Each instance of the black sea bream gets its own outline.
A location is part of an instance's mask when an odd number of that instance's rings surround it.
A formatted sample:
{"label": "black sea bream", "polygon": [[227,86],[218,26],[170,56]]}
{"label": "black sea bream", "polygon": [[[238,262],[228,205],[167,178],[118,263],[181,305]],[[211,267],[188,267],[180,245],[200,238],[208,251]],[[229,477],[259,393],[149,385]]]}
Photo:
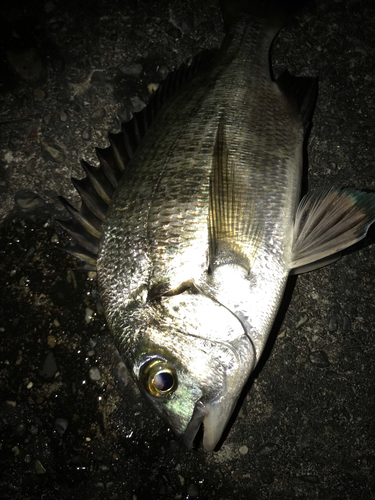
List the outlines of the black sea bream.
{"label": "black sea bream", "polygon": [[375,195],[352,190],[327,189],[308,194],[300,201],[303,141],[315,99],[317,81],[306,78],[296,78],[285,72],[274,82],[270,76],[269,51],[273,38],[289,16],[288,2],[239,2],[222,5],[227,34],[217,55],[201,55],[197,60],[173,73],[162,85],[147,108],[125,125],[121,134],[111,137],[111,147],[97,152],[101,165],[96,169],[84,164],[88,178],[75,182],[84,202],[79,212],[63,200],[74,220],[63,225],[81,245],[71,251],[97,270],[101,296],[108,324],[124,362],[144,395],[173,430],[191,447],[202,422],[204,427],[203,444],[206,450],[213,450],[219,442],[245,383],[259,361],[281,301],[289,273],[310,270],[335,260],[338,252],[364,237],[375,216]]}

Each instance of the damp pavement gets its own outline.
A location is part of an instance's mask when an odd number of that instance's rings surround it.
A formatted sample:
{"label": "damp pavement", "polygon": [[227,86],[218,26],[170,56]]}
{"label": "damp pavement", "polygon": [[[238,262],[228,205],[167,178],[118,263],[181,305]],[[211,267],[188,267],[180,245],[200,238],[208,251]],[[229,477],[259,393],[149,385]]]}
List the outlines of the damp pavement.
{"label": "damp pavement", "polygon": [[[162,422],[142,400],[115,349],[104,321],[95,276],[79,270],[76,261],[59,250],[69,241],[53,220],[64,216],[57,195],[79,200],[70,183],[70,176],[82,177],[80,158],[95,164],[95,148],[108,146],[107,133],[119,131],[120,124],[147,103],[153,89],[173,69],[202,50],[218,46],[224,34],[220,12],[215,1],[105,2],[48,0],[44,2],[8,2],[1,15],[0,158],[0,498],[19,500],[111,499],[138,500],[175,499],[375,499],[375,363],[374,330],[375,318],[375,231],[331,266],[291,279],[266,352],[248,384],[218,452],[206,453],[201,447],[187,452]],[[324,0],[311,4],[284,28],[273,44],[272,58],[275,75],[286,67],[295,76],[319,76],[319,93],[308,143],[305,183],[309,188],[341,186],[375,190],[375,147],[373,118],[375,113],[375,4],[371,2]]]}

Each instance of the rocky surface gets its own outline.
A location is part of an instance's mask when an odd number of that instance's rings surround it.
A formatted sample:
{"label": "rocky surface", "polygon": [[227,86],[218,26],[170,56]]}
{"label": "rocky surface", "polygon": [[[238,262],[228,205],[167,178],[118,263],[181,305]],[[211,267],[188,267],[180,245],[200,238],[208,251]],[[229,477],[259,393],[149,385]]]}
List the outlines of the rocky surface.
{"label": "rocky surface", "polygon": [[[203,49],[217,47],[223,36],[222,17],[215,1],[105,2],[48,0],[32,2],[8,2],[1,17],[0,100],[0,256],[0,498],[5,499],[186,499],[363,499],[375,498],[374,299],[374,231],[336,264],[291,280],[265,355],[244,392],[241,403],[219,451],[209,454],[200,449],[186,451],[157,416],[152,414],[127,375],[105,325],[94,276],[78,270],[76,261],[59,250],[68,241],[53,221],[64,213],[56,195],[62,194],[76,202],[69,176],[82,177],[79,159],[95,162],[95,147],[106,147],[108,131],[118,132],[121,123],[146,104],[152,91],[168,72]],[[323,0],[311,4],[285,27],[274,42],[272,57],[275,75],[286,67],[294,74],[304,76],[319,75],[319,94],[308,144],[308,187],[335,185],[375,189],[375,153],[373,121],[375,102],[375,71],[374,62],[375,4],[358,0],[348,1]]]}

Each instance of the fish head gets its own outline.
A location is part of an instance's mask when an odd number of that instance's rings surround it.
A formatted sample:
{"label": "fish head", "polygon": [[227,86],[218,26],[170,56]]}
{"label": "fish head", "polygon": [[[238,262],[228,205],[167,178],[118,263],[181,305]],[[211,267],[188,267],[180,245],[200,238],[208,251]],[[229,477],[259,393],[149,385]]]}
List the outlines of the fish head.
{"label": "fish head", "polygon": [[140,327],[128,362],[128,366],[143,394],[177,435],[182,438],[187,447],[191,448],[197,433],[203,422],[203,447],[210,452],[216,447],[231,416],[243,387],[255,365],[256,356],[254,346],[241,321],[226,308],[213,299],[198,293],[182,293],[184,294],[164,298],[158,303],[140,308],[137,312]]}

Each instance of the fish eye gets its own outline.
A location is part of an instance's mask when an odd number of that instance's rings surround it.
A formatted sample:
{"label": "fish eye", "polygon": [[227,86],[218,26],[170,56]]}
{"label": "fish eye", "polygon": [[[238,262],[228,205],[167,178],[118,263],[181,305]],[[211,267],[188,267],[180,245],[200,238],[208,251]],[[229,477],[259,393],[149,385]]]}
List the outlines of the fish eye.
{"label": "fish eye", "polygon": [[177,389],[177,376],[174,367],[169,363],[163,360],[155,359],[148,362],[144,368],[142,376],[144,388],[153,395],[161,397],[169,395]]}

